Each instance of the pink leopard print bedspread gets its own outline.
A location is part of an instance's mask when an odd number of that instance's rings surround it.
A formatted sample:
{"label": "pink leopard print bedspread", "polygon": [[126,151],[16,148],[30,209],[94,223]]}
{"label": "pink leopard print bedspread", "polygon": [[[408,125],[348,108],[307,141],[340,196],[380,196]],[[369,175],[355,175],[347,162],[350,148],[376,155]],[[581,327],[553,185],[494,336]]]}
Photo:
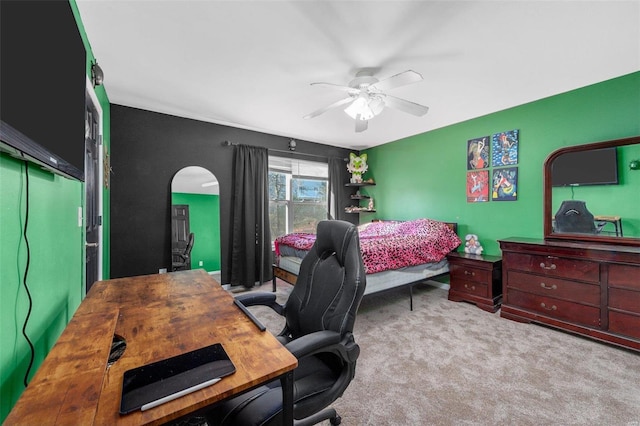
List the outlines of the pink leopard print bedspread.
{"label": "pink leopard print bedspread", "polygon": [[[379,272],[427,263],[440,261],[452,250],[459,246],[462,241],[445,223],[429,219],[419,219],[405,222],[390,221],[369,223],[359,226],[360,244],[366,273],[371,274]],[[287,245],[298,250],[310,250],[315,240],[315,235],[306,233],[293,233],[276,238],[275,242],[276,252],[279,256],[279,245]]]}

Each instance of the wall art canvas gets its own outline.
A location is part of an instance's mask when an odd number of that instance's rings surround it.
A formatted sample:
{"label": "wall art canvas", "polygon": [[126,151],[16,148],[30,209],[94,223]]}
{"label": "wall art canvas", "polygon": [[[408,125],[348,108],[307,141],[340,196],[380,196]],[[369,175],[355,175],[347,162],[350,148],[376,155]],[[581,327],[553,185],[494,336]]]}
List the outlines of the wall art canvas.
{"label": "wall art canvas", "polygon": [[513,165],[518,163],[519,130],[513,130],[497,133],[492,135],[492,166],[497,167]]}
{"label": "wall art canvas", "polygon": [[484,170],[482,171],[475,171],[467,172],[466,190],[467,202],[472,203],[489,201],[489,170]]}
{"label": "wall art canvas", "polygon": [[472,139],[467,141],[467,170],[473,170],[487,168],[489,167],[489,151],[490,147],[489,136],[484,136],[484,137]]}
{"label": "wall art canvas", "polygon": [[518,169],[517,167],[512,167],[508,168],[493,169],[492,182],[492,200],[497,201],[513,201],[517,200]]}

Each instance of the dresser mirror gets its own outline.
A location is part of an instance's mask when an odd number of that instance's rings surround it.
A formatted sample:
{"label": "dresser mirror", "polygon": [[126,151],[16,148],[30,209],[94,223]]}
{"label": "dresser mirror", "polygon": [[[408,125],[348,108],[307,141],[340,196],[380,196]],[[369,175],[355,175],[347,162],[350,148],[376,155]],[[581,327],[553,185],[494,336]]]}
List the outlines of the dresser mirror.
{"label": "dresser mirror", "polygon": [[544,238],[548,240],[568,240],[640,246],[640,162],[640,136],[561,148],[551,153],[544,162]]}

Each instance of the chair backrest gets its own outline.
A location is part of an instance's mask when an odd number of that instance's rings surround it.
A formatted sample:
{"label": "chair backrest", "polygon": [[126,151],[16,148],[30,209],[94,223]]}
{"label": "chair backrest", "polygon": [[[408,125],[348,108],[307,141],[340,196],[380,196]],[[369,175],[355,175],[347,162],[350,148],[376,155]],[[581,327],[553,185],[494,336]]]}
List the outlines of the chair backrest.
{"label": "chair backrest", "polygon": [[328,330],[339,332],[342,336],[353,331],[357,310],[362,299],[366,284],[365,270],[361,254],[358,234],[356,226],[346,221],[326,220],[318,223],[316,240],[312,248],[302,261],[297,281],[286,303],[285,312],[287,327],[293,338],[317,331]]}
{"label": "chair backrest", "polygon": [[194,243],[194,233],[190,233],[188,239],[187,246],[186,244],[184,255],[189,256],[192,250]]}
{"label": "chair backrest", "polygon": [[560,232],[583,233],[596,233],[596,228],[593,216],[586,207],[586,203],[584,201],[572,200],[565,200],[562,203],[558,211],[555,215],[555,231]]}

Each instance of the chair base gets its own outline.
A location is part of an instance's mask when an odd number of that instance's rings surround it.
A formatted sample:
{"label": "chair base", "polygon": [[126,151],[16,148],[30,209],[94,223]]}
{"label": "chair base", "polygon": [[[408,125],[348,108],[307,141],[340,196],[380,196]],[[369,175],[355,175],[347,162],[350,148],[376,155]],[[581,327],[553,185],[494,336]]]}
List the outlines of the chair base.
{"label": "chair base", "polygon": [[319,412],[300,420],[294,420],[294,426],[309,426],[317,424],[325,420],[329,420],[332,425],[337,425],[341,424],[341,417],[339,416],[334,408],[329,407]]}

